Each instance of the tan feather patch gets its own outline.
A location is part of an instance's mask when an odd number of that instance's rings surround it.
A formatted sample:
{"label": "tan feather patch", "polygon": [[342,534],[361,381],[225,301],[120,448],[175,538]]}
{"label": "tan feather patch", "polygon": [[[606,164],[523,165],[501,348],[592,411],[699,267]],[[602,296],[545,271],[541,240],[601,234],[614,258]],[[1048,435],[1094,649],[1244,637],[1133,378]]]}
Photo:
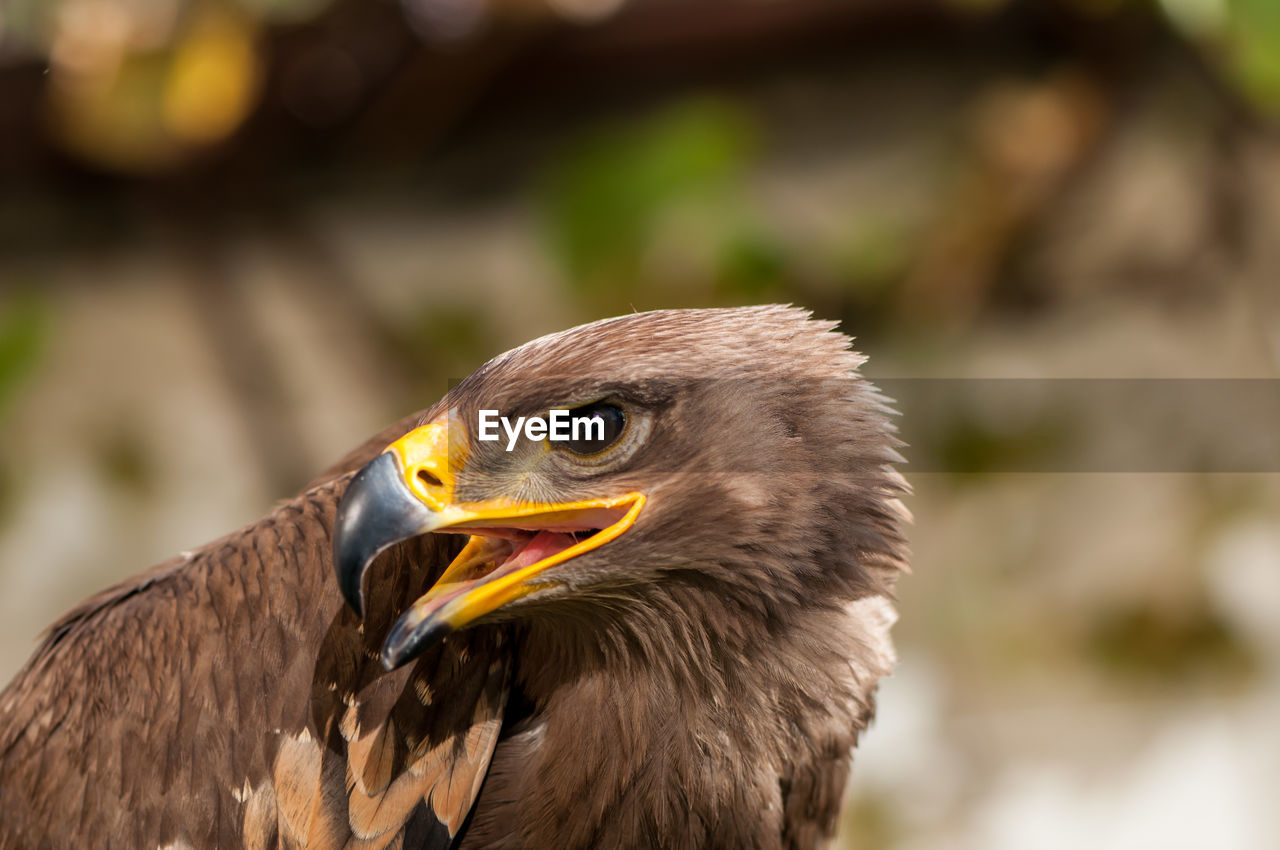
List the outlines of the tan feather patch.
{"label": "tan feather patch", "polygon": [[313,738],[306,728],[296,736],[282,737],[274,765],[275,798],[278,809],[281,839],[287,838],[305,848],[311,828],[311,823],[320,789],[322,751],[318,741]]}
{"label": "tan feather patch", "polygon": [[383,793],[376,795],[367,795],[354,788],[350,794],[348,819],[352,833],[356,838],[369,839],[381,837],[397,831],[404,825],[413,809],[421,802],[427,789],[428,778],[408,772],[402,775],[389,785]]}
{"label": "tan feather patch", "polygon": [[[451,835],[456,835],[469,811],[468,802],[474,799],[486,774],[482,768],[486,767],[501,728],[501,716],[496,716],[477,723],[469,728],[464,739],[466,764],[459,764],[460,759],[445,759],[437,768],[438,775],[432,786],[427,800],[438,820],[447,827]],[[420,763],[424,765],[431,761],[433,753],[429,753]]]}
{"label": "tan feather patch", "polygon": [[[245,806],[243,826],[243,834],[246,850],[271,850],[277,846],[277,838],[279,830],[279,816],[274,788],[270,782],[263,782],[259,787],[250,791],[242,800]],[[247,778],[244,786],[248,788]]]}
{"label": "tan feather patch", "polygon": [[350,742],[348,748],[349,776],[354,779],[355,789],[368,796],[375,796],[382,793],[392,781],[395,764],[396,732],[394,719],[388,718],[386,722],[370,731],[367,735]]}

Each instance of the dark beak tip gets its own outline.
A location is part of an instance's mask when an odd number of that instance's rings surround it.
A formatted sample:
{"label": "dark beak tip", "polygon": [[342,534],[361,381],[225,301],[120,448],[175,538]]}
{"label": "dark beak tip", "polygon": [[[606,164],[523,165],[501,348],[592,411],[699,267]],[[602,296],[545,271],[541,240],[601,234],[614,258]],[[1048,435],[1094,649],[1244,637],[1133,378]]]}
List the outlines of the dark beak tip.
{"label": "dark beak tip", "polygon": [[339,516],[334,548],[334,562],[340,591],[347,605],[363,620],[365,613],[363,579],[372,558],[366,559],[364,553],[354,549],[350,544],[351,536],[343,532],[342,513]]}
{"label": "dark beak tip", "polygon": [[364,575],[372,558],[367,558],[358,546],[351,546],[352,539],[360,536],[344,529],[343,516],[340,511],[334,545],[334,562],[340,591],[347,605],[362,619],[365,613],[363,583]]}
{"label": "dark beak tip", "polygon": [[417,648],[410,644],[401,643],[394,646],[389,638],[381,650],[379,659],[385,671],[390,672],[400,667],[420,654]]}
{"label": "dark beak tip", "polygon": [[411,613],[406,612],[395,624],[384,642],[380,655],[381,662],[387,671],[391,671],[417,658],[425,651],[445,638],[453,629],[446,623],[429,616],[425,619],[413,622]]}

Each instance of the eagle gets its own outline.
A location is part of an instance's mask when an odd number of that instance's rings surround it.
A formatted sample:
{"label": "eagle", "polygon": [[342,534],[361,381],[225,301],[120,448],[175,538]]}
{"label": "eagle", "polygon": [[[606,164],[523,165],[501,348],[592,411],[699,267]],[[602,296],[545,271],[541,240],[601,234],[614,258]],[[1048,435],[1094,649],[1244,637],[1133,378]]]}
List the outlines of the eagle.
{"label": "eagle", "polygon": [[443,850],[706,848],[773,850],[826,847],[833,837],[856,740],[871,718],[876,681],[892,667],[893,588],[907,565],[905,483],[889,402],[858,371],[863,359],[834,325],[793,307],[663,310],[603,320],[537,339],[488,361],[431,407],[390,426],[259,521],[89,598],[50,627],[29,661],[0,695],[0,848]]}

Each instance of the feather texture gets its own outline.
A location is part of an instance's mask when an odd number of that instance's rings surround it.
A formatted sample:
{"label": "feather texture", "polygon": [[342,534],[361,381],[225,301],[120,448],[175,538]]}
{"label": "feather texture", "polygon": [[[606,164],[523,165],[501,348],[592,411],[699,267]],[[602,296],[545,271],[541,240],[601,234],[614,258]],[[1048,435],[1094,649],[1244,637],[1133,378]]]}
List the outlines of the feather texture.
{"label": "feather texture", "polygon": [[[638,313],[535,340],[486,364],[430,410],[392,425],[257,523],[92,597],[55,623],[0,700],[0,850],[122,847],[480,850],[626,848],[802,850],[823,846],[833,835],[853,747],[872,715],[874,686],[893,664],[889,596],[906,560],[897,447],[885,402],[855,371],[862,359],[831,326],[788,307]],[[392,623],[434,583],[462,544],[460,535],[424,535],[386,550],[372,570],[364,620],[342,605],[330,557],[336,506],[353,473],[392,440],[447,410],[543,410],[607,396],[626,397],[644,424],[645,439],[615,468],[580,475],[553,468],[512,472],[502,454],[475,453],[464,496],[561,501],[639,490],[648,498],[633,527],[614,541],[556,567],[554,587],[438,643],[406,667],[387,674],[377,656]]]}

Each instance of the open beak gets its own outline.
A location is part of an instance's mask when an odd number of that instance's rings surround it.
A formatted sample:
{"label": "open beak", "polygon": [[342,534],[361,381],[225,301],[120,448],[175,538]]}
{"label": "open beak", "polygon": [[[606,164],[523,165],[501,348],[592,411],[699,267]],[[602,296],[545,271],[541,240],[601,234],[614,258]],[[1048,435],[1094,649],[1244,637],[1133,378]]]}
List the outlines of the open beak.
{"label": "open beak", "polygon": [[378,554],[400,541],[432,531],[470,532],[471,538],[432,588],[408,609],[393,626],[382,648],[382,663],[390,670],[411,660],[439,639],[555,581],[545,573],[551,568],[592,550],[619,536],[631,526],[645,502],[643,494],[633,492],[615,497],[559,503],[535,503],[502,498],[467,502],[455,501],[455,483],[469,456],[463,437],[450,438],[446,416],[406,434],[356,474],[339,504],[334,535],[335,566],[341,592],[354,610],[364,616],[364,575]]}

